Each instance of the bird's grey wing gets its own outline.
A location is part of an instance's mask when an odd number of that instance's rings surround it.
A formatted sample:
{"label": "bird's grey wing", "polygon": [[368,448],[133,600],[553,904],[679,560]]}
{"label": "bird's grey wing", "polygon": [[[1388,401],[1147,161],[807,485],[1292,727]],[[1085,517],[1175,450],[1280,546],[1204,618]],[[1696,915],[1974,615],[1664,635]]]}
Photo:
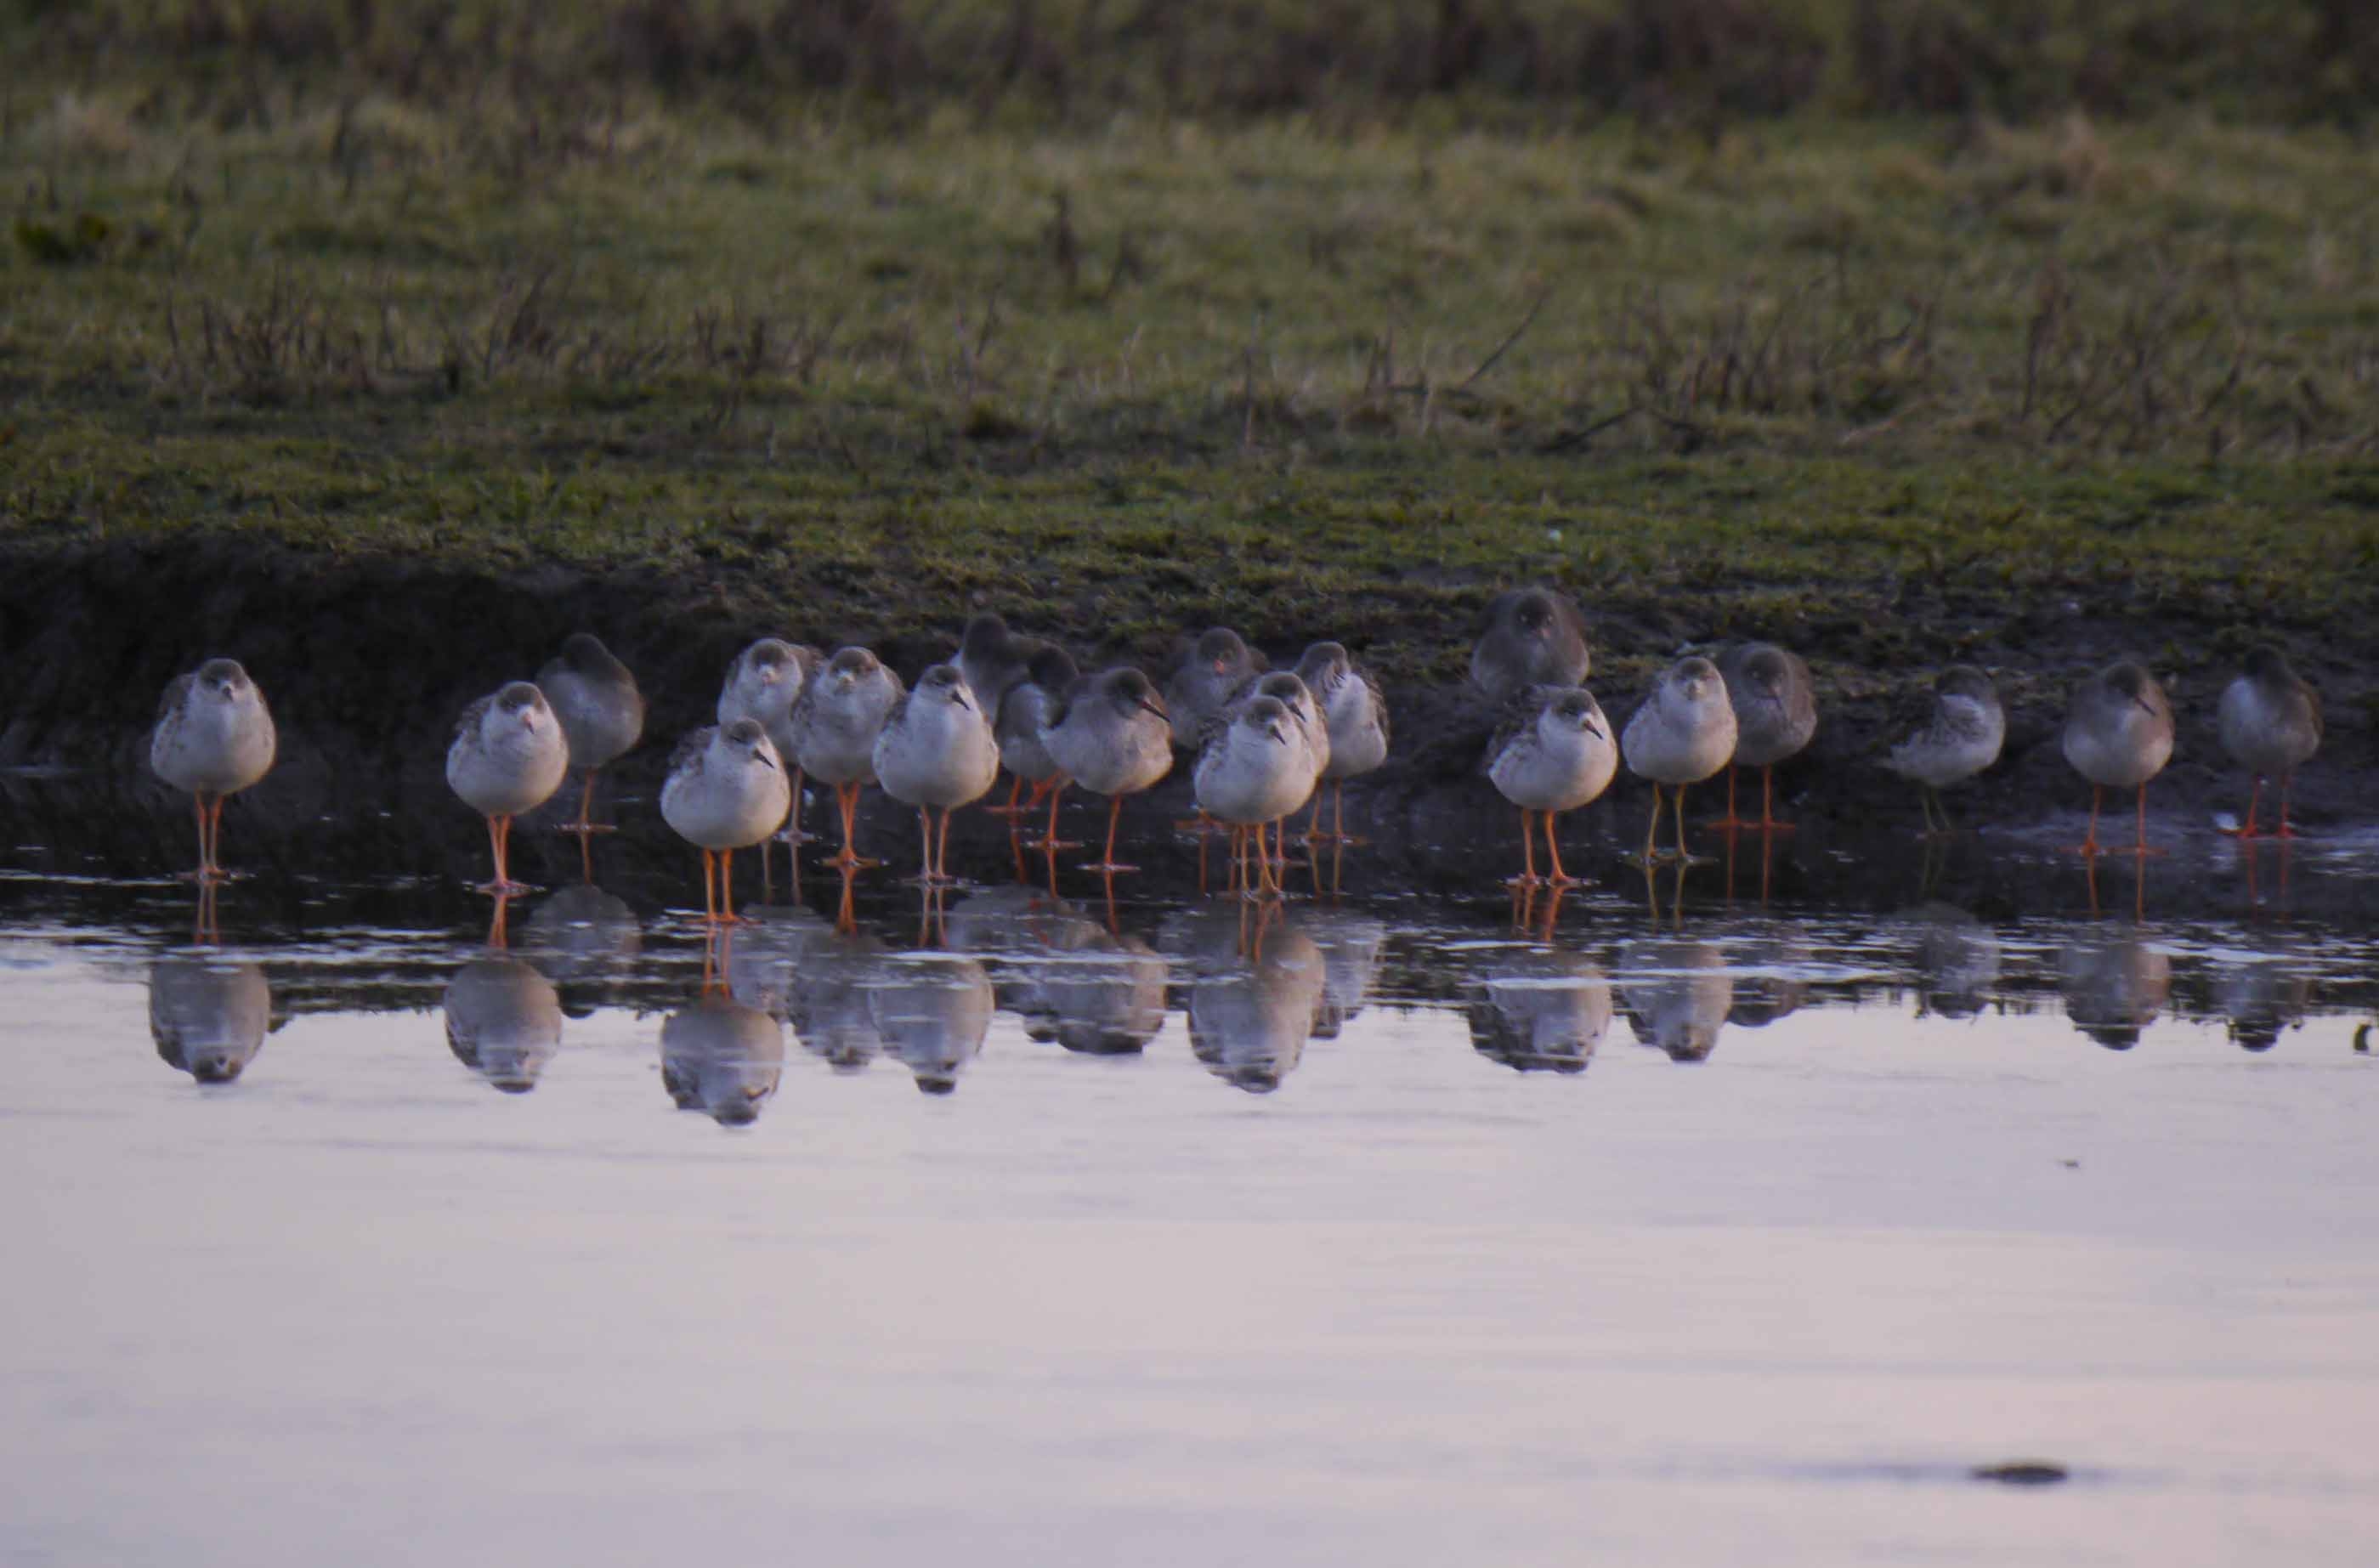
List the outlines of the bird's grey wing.
{"label": "bird's grey wing", "polygon": [[682,737],[672,751],[668,768],[669,775],[673,776],[697,763],[717,732],[717,726],[697,729]]}
{"label": "bird's grey wing", "polygon": [[458,719],[453,736],[453,742],[461,742],[477,733],[486,715],[493,705],[494,694],[481,697],[465,706]]}
{"label": "bird's grey wing", "polygon": [[[896,730],[902,728],[912,695],[903,688],[887,712],[883,727],[886,730]],[[896,686],[899,680],[895,677]]]}
{"label": "bird's grey wing", "polygon": [[1527,732],[1535,722],[1543,706],[1542,688],[1527,687],[1503,704],[1499,713],[1497,724],[1481,760],[1481,770],[1491,765],[1512,742]]}
{"label": "bird's grey wing", "polygon": [[161,699],[156,717],[157,722],[162,725],[178,714],[196,683],[195,673],[185,673],[175,678],[166,686]]}
{"label": "bird's grey wing", "polygon": [[1201,759],[1212,749],[1222,743],[1234,722],[1232,718],[1222,714],[1214,714],[1202,721],[1197,736],[1197,751]]}
{"label": "bird's grey wing", "polygon": [[1355,673],[1368,694],[1383,742],[1390,742],[1392,735],[1389,712],[1382,689],[1368,671],[1359,669]]}
{"label": "bird's grey wing", "polygon": [[805,684],[826,662],[826,656],[815,645],[796,644],[791,645],[794,660],[802,674]]}

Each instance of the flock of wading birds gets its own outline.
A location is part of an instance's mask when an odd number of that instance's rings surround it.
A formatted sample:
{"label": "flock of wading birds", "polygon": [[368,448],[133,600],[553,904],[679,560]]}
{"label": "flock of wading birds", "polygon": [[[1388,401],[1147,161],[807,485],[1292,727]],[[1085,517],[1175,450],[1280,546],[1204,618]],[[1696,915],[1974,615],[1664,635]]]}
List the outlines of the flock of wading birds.
{"label": "flock of wading birds", "polygon": [[[1318,789],[1378,768],[1389,754],[1390,718],[1380,688],[1335,641],[1312,644],[1292,670],[1274,670],[1232,630],[1210,629],[1187,645],[1163,689],[1127,665],[1084,675],[1065,650],[980,614],[966,626],[956,659],[926,668],[912,688],[863,646],[820,652],[775,637],[755,641],[728,668],[714,725],[693,731],[676,747],[659,799],[663,818],[703,854],[706,920],[731,923],[731,854],[779,837],[802,797],[803,776],[834,789],[841,820],[840,869],[867,865],[851,850],[858,791],[870,783],[920,812],[924,882],[945,885],[948,813],[989,794],[1003,766],[1014,778],[1004,812],[1015,816],[1050,806],[1045,846],[1055,850],[1057,799],[1071,785],[1111,800],[1105,856],[1085,869],[1113,874],[1120,802],[1165,778],[1178,748],[1192,754],[1199,812],[1232,832],[1234,887],[1254,897],[1281,892],[1265,834],[1311,802],[1308,841],[1343,840],[1343,796],[1324,834]],[[1655,787],[1644,861],[1685,857],[1685,790],[1729,769],[1729,826],[1774,831],[1771,769],[1810,742],[1817,719],[1811,673],[1802,658],[1769,643],[1744,644],[1671,664],[1620,732],[1582,683],[1590,665],[1582,612],[1566,596],[1530,587],[1501,594],[1491,605],[1470,657],[1471,680],[1504,714],[1484,758],[1487,776],[1522,813],[1523,886],[1565,885],[1553,821],[1601,795],[1622,762]],[[497,896],[525,890],[507,876],[511,821],[555,795],[574,768],[586,776],[574,831],[589,831],[595,774],[640,742],[646,706],[632,672],[590,634],[575,634],[532,681],[511,681],[464,711],[446,759],[453,791],[489,821]],[[155,772],[195,797],[202,880],[218,880],[222,802],[263,778],[275,758],[275,729],[261,694],[239,663],[218,657],[168,685],[150,751]],[[2144,792],[2174,750],[2174,717],[2163,689],[2142,665],[2124,660],[2087,677],[2075,690],[2062,736],[2064,755],[2094,789],[2086,853],[2098,854],[2098,808],[2107,789],[2138,790],[2138,836],[2124,852],[2145,852]],[[2273,648],[2256,648],[2219,700],[2219,735],[2233,758],[2256,777],[2242,837],[2260,837],[2254,815],[2266,776],[2283,780],[2278,837],[2288,838],[2288,780],[2317,750],[2324,730],[2318,695]],[[2001,749],[2005,715],[1987,673],[1960,665],[1939,676],[1928,722],[1892,749],[1885,765],[1922,787],[1927,834],[1949,830],[1937,793],[1989,767]],[[1756,823],[1735,820],[1732,788],[1735,766],[1763,769],[1763,807]],[[1676,849],[1657,847],[1664,791],[1673,791]],[[1540,817],[1551,869],[1540,876],[1533,851]]]}

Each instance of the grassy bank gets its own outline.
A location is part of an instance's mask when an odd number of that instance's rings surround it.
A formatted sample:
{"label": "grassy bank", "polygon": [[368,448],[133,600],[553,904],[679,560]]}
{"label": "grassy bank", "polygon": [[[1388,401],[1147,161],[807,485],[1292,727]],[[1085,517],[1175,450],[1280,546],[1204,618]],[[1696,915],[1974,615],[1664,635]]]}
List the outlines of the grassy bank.
{"label": "grassy bank", "polygon": [[1453,673],[1467,614],[1501,580],[1565,581],[1609,620],[1615,649],[1647,658],[1686,637],[1745,631],[1793,637],[1857,669],[2012,647],[2075,606],[2136,628],[2213,627],[2223,657],[2257,625],[2325,635],[2372,659],[2379,539],[2379,155],[2339,131],[2228,129],[2199,117],[2102,125],[2071,114],[2034,127],[1797,119],[1742,122],[1714,136],[1630,122],[1528,137],[1426,127],[1129,122],[1089,132],[981,132],[958,115],[887,137],[825,122],[775,127],[652,97],[538,124],[367,92],[342,101],[284,88],[271,112],[236,126],[143,116],[102,89],[11,109],[0,154],[20,196],[0,271],[0,550],[40,553],[235,537],[332,558],[646,574],[687,603],[826,638],[950,622],[981,602],[1117,650],[1155,651],[1175,627],[1225,617],[1282,640],[1337,630],[1411,680]]}

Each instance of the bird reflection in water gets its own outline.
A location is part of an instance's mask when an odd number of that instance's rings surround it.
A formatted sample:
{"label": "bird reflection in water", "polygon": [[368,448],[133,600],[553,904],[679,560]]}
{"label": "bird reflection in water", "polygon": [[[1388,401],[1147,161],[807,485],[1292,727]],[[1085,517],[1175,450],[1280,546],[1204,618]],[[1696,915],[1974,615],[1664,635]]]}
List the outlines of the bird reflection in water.
{"label": "bird reflection in water", "polygon": [[838,1075],[861,1072],[883,1051],[885,1043],[870,1004],[869,992],[891,958],[882,938],[839,923],[807,940],[797,962],[791,971],[785,995],[789,1023],[802,1047],[826,1062]]}
{"label": "bird reflection in water", "polygon": [[1274,1092],[1300,1060],[1304,1043],[1316,1032],[1327,995],[1327,965],[1320,946],[1274,902],[1238,911],[1238,938],[1220,952],[1213,940],[1224,929],[1223,921],[1202,923],[1194,933],[1196,976],[1189,989],[1187,1017],[1192,1052],[1222,1080],[1255,1094]]}
{"label": "bird reflection in water", "polygon": [[1300,916],[1300,925],[1315,941],[1324,957],[1325,981],[1322,1012],[1314,1032],[1315,1039],[1335,1040],[1346,1024],[1359,1015],[1370,995],[1387,935],[1387,925],[1376,918],[1337,909],[1318,909]]}
{"label": "bird reflection in water", "polygon": [[559,1048],[564,1018],[555,985],[535,967],[507,951],[507,897],[498,896],[484,954],[461,967],[451,981],[441,1001],[448,1044],[454,1056],[504,1093],[525,1093],[534,1088],[547,1062]]}
{"label": "bird reflection in water", "polygon": [[910,1067],[921,1093],[945,1095],[954,1092],[960,1069],[982,1049],[996,1007],[990,975],[981,963],[962,954],[943,951],[887,958],[866,990],[869,1013],[885,1047]]}
{"label": "bird reflection in water", "polygon": [[2228,1022],[2228,1038],[2246,1051],[2259,1053],[2272,1049],[2282,1031],[2301,1028],[2311,1007],[2312,977],[2285,954],[2269,954],[2225,965],[2217,971],[2216,997]]}
{"label": "bird reflection in water", "polygon": [[1918,982],[1918,1017],[1937,1016],[1956,1019],[1972,1019],[1982,1011],[1998,988],[2001,974],[2001,947],[1995,930],[1964,911],[1944,902],[1923,903],[1905,917],[1914,931],[1913,964]]}
{"label": "bird reflection in water", "polygon": [[1500,959],[1475,987],[1466,1010],[1474,1050],[1519,1072],[1583,1073],[1607,1032],[1613,1010],[1610,980],[1595,960],[1577,951],[1553,947],[1515,951]]}
{"label": "bird reflection in water", "polygon": [[2133,929],[2091,937],[2067,946],[2059,955],[2059,984],[2068,1015],[2077,1029],[2108,1050],[2129,1050],[2139,1042],[2144,1028],[2157,1017],[2170,994],[2171,960]]}
{"label": "bird reflection in water", "polygon": [[1806,1002],[1809,990],[1807,972],[1814,957],[1798,926],[1781,920],[1745,921],[1727,945],[1733,993],[1726,1021],[1744,1028],[1761,1028],[1791,1015]]}
{"label": "bird reflection in water", "polygon": [[519,948],[564,992],[564,1010],[572,1018],[591,1016],[600,982],[623,976],[643,948],[641,923],[627,901],[587,882],[560,888],[544,899],[524,921],[519,938]]}
{"label": "bird reflection in water", "polygon": [[783,1027],[768,1012],[735,1000],[720,984],[708,987],[694,1004],[667,1016],[660,1033],[662,1083],[679,1109],[703,1111],[724,1128],[750,1126],[779,1084],[784,1061]]}
{"label": "bird reflection in water", "polygon": [[1622,1009],[1637,1041],[1663,1051],[1673,1062],[1698,1063],[1711,1055],[1733,1005],[1735,988],[1719,947],[1700,939],[1656,938],[1630,941],[1620,955]]}
{"label": "bird reflection in water", "polygon": [[998,1005],[1020,1018],[1029,1039],[1088,1055],[1127,1055],[1140,1052],[1161,1030],[1165,1013],[1165,963],[1144,940],[1116,931],[1110,904],[1105,924],[1073,903],[1053,902],[1008,887],[973,895],[950,911],[948,923],[954,947],[969,953],[996,953],[1010,960],[998,989]]}
{"label": "bird reflection in water", "polygon": [[149,1014],[151,1035],[161,1060],[206,1085],[228,1084],[238,1079],[260,1049],[266,1035],[281,1023],[272,1017],[272,994],[260,962],[223,953],[215,909],[217,884],[210,880],[199,882],[199,907],[190,950],[160,955],[149,970]]}

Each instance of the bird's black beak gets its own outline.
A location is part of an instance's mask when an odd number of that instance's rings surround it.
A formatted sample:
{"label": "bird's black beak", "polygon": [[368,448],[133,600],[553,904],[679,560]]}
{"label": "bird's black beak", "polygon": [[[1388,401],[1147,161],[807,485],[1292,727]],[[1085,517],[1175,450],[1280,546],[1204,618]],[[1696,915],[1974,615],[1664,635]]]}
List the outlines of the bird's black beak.
{"label": "bird's black beak", "polygon": [[1285,745],[1288,742],[1286,736],[1278,728],[1267,728],[1265,733],[1273,742]]}
{"label": "bird's black beak", "polygon": [[2131,699],[2137,706],[2153,717],[2155,712],[2154,707],[2143,696],[2135,696]]}
{"label": "bird's black beak", "polygon": [[767,754],[755,750],[751,754],[755,760],[774,770],[778,768],[778,763]]}
{"label": "bird's black beak", "polygon": [[1144,698],[1136,699],[1136,706],[1169,723],[1169,714],[1162,706]]}
{"label": "bird's black beak", "polygon": [[972,711],[974,705],[961,689],[952,688],[952,700],[959,706]]}
{"label": "bird's black beak", "polygon": [[1583,718],[1584,728],[1600,738],[1608,738],[1606,730],[1590,714]]}

